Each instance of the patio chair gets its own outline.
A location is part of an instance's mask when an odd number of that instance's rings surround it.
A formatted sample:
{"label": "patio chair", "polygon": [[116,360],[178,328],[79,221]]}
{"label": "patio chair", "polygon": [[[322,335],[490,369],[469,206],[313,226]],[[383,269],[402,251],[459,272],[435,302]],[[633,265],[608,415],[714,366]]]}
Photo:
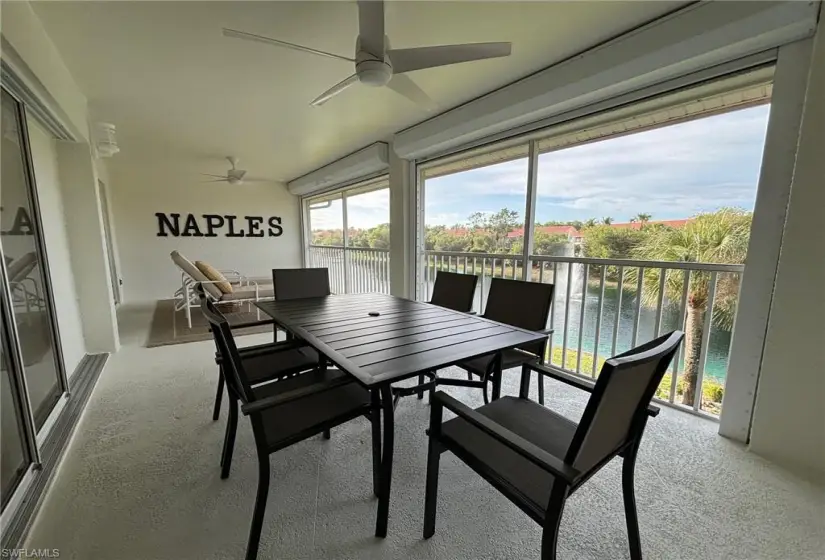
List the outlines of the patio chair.
{"label": "patio chair", "polygon": [[32,251],[24,254],[16,259],[6,259],[9,288],[12,298],[13,305],[17,307],[23,307],[27,313],[33,310],[38,311],[45,308],[45,301],[41,295],[37,281],[30,275],[37,265],[38,261],[36,253]]}
{"label": "patio chair", "polygon": [[[181,286],[175,292],[173,296],[175,302],[173,313],[184,310],[188,327],[192,329],[191,308],[199,305],[199,300],[194,291],[195,284],[199,282],[203,285],[208,296],[218,304],[235,304],[248,303],[273,298],[273,289],[268,279],[246,277],[236,270],[217,270],[208,265],[204,268],[211,271],[212,278],[208,277],[196,264],[206,265],[200,261],[193,263],[178,251],[174,250],[169,254],[172,260],[181,272]],[[256,318],[261,319],[259,310]]]}
{"label": "patio chair", "polygon": [[[546,326],[553,299],[554,284],[492,278],[485,311],[483,317],[502,323],[528,330],[548,334],[553,333]],[[492,380],[493,390],[492,400],[498,399],[500,395],[501,379],[502,371],[526,364],[543,364],[548,339],[542,341],[460,362],[455,365],[467,372],[468,380],[438,378],[438,384],[477,387],[482,389],[485,404],[489,402],[487,387]],[[544,404],[543,383],[539,381],[539,403]],[[481,377],[479,381],[473,380],[473,376]]]}
{"label": "patio chair", "polygon": [[[287,300],[326,296],[331,295],[328,268],[296,268],[292,269],[272,269],[274,293],[276,300]],[[330,439],[331,435],[328,430],[323,433],[324,439]],[[292,333],[287,332],[288,340],[294,339]]]}
{"label": "patio chair", "polygon": [[[372,427],[373,461],[373,491],[377,496],[380,458],[380,414],[377,403],[368,391],[356,383],[344,372],[322,366],[310,372],[253,387],[253,369],[278,369],[283,353],[271,353],[252,359],[242,356],[237,347],[227,321],[212,302],[205,297],[203,311],[210,324],[219,350],[230,399],[242,403],[241,410],[250,420],[258,457],[258,485],[245,559],[254,560],[257,556],[269,489],[270,471],[269,455],[324,431],[363,416],[370,420]],[[223,468],[228,477],[231,451]],[[234,441],[224,443],[231,449]]]}
{"label": "patio chair", "polygon": [[[297,373],[318,367],[319,358],[317,352],[309,346],[287,341],[277,342],[277,330],[272,319],[230,325],[230,329],[237,330],[264,325],[273,324],[274,342],[261,344],[239,348],[240,355],[251,359],[271,353],[281,352],[281,359],[279,367],[272,370],[251,369],[252,374],[260,376],[251,378],[252,385],[263,383],[293,375]],[[216,422],[219,418],[225,381],[219,350],[216,345],[215,360],[218,367],[218,385],[214,404],[212,418]],[[207,298],[204,287],[201,283],[196,283],[194,290],[200,301],[201,309],[203,309]],[[233,431],[237,421],[237,405],[230,409],[230,419],[227,425],[227,435],[230,427]],[[234,442],[234,433],[231,438]]]}
{"label": "patio chair", "polygon": [[272,269],[274,292],[275,300],[286,300],[326,296],[331,294],[328,270],[327,268],[295,268],[291,269]]}
{"label": "patio chair", "polygon": [[[455,273],[447,271],[437,271],[429,303],[464,313],[474,313],[472,309],[478,280],[478,275]],[[408,395],[415,391],[419,400],[423,399],[424,392],[428,387],[431,394],[437,382],[435,372],[419,374],[417,387],[392,388],[397,398]],[[425,385],[425,377],[430,377],[431,381]]]}
{"label": "patio chair", "polygon": [[[634,473],[636,457],[648,417],[658,415],[659,409],[649,404],[685,334],[675,331],[606,361],[595,384],[569,376],[559,376],[550,367],[534,364],[523,365],[519,398],[505,397],[474,410],[442,392],[434,394],[431,411],[423,536],[428,539],[434,535],[440,455],[447,450],[452,452],[509,499],[542,527],[541,560],[556,559],[559,528],[566,499],[618,454],[623,458],[622,477],[623,495],[631,559],[640,560],[642,556],[634,491]],[[528,399],[531,371],[557,379],[592,393],[578,424]],[[442,423],[444,407],[456,414],[455,418]]]}
{"label": "patio chair", "polygon": [[463,274],[444,271],[437,271],[431,298],[429,303],[457,311],[468,313],[472,311],[473,303],[479,276],[472,274]]}

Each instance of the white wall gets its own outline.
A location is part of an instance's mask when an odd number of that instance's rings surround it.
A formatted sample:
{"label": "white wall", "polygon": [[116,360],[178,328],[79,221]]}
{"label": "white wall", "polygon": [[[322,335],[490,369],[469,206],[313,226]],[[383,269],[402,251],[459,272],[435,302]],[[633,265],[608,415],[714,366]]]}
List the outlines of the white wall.
{"label": "white wall", "polygon": [[[180,284],[180,273],[168,255],[175,248],[192,261],[203,260],[220,269],[235,269],[250,277],[271,277],[272,268],[301,266],[299,199],[288,193],[283,183],[250,183],[233,186],[226,183],[204,183],[210,178],[201,176],[200,172],[215,172],[214,165],[202,162],[165,158],[154,154],[143,159],[129,152],[125,145],[123,151],[109,161],[109,172],[112,179],[110,204],[116,230],[124,299],[126,303],[145,302],[171,298]],[[218,237],[159,237],[157,212],[182,214],[181,227],[187,214],[193,213],[205,234],[203,214],[237,215],[236,230],[243,226],[244,216],[262,216],[264,237],[225,237],[226,227],[216,230]],[[283,234],[277,238],[268,236],[266,220],[273,216],[281,217]]]}
{"label": "white wall", "polygon": [[825,210],[825,161],[822,148],[825,144],[825,26],[821,21],[813,52],[796,162],[771,311],[765,344],[751,434],[750,449],[779,463],[825,481],[825,355],[822,350],[825,339],[825,301],[822,297],[822,288],[825,284],[825,236],[822,232],[822,215]]}
{"label": "white wall", "polygon": [[59,181],[55,143],[51,136],[37,124],[30,122],[28,128],[38,196],[40,204],[41,220],[47,251],[54,299],[66,372],[70,376],[86,352],[86,348],[75,282],[75,277],[72,271],[61,186]]}
{"label": "white wall", "polygon": [[[109,235],[111,236],[112,249],[113,249],[114,262],[109,261],[109,266],[114,268],[119,280],[121,268],[117,233],[117,229],[114,223],[114,217],[112,209],[112,194],[111,179],[108,170],[108,165],[104,159],[96,158],[94,162],[99,181],[103,183],[107,205],[105,210],[101,205],[101,211],[108,210]],[[123,301],[123,296],[120,284],[118,283],[113,288],[117,290],[118,296],[118,302]]]}
{"label": "white wall", "polygon": [[103,229],[96,170],[88,144],[68,142],[59,142],[56,146],[59,173],[64,195],[64,210],[67,217],[67,230],[73,270],[77,279],[76,283],[82,314],[84,334],[89,353],[114,352],[119,349],[119,337]]}
{"label": "white wall", "polygon": [[3,39],[8,42],[9,49],[4,45],[3,57],[61,122],[68,129],[80,139],[88,138],[87,113],[87,100],[64,63],[58,51],[45,31],[39,19],[27,1],[2,2],[2,18],[0,24]]}

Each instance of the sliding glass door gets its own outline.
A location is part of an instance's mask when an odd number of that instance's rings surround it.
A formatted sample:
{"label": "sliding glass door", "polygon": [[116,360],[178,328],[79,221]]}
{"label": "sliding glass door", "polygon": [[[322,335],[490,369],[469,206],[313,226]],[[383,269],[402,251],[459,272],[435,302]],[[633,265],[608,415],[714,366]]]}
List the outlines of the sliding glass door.
{"label": "sliding glass door", "polygon": [[31,461],[26,442],[26,432],[22,412],[18,397],[20,393],[13,385],[11,356],[7,348],[7,342],[5,328],[0,324],[0,329],[4,330],[0,347],[0,366],[2,370],[0,377],[0,449],[0,493],[2,497],[2,506],[4,507],[15,489],[22,479]]}
{"label": "sliding glass door", "polygon": [[0,150],[0,253],[0,344],[2,350],[0,383],[2,426],[1,474],[2,504],[4,509],[30,466],[38,461],[38,440],[42,439],[49,417],[67,388],[53,307],[45,249],[39,214],[24,111],[21,104],[3,89],[2,94],[2,134]]}
{"label": "sliding glass door", "polygon": [[37,429],[41,428],[63,392],[63,387],[46,271],[44,249],[37,208],[23,115],[17,100],[3,91],[2,104],[2,120],[4,127],[2,141],[2,181],[0,188],[0,233],[2,237],[2,256],[6,264],[8,293],[22,357],[24,373]]}

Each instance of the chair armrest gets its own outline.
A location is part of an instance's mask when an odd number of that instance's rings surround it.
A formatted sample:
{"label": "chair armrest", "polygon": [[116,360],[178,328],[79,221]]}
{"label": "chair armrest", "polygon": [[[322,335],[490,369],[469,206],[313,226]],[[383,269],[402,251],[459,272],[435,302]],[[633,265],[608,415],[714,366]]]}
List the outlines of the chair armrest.
{"label": "chair armrest", "polygon": [[[304,340],[289,340],[275,343],[270,343],[254,346],[238,348],[239,353],[242,358],[247,358],[263,356],[291,350],[298,349],[309,346]],[[221,365],[223,361],[222,357],[216,352],[215,359],[216,364]]]}
{"label": "chair armrest", "polygon": [[263,320],[241,323],[233,325],[229,325],[230,329],[234,331],[234,330],[254,327],[261,326],[270,325],[270,324],[274,325],[275,321],[272,319],[263,319]]}
{"label": "chair armrest", "polygon": [[581,475],[580,471],[532,443],[528,441],[445,393],[440,391],[433,395],[433,401],[452,411],[460,417],[521,456],[569,484],[573,485]]}
{"label": "chair armrest", "polygon": [[[240,281],[246,279],[239,271],[232,269],[222,269],[217,271],[224,275],[230,283]],[[230,279],[231,276],[234,279]]]}
{"label": "chair armrest", "polygon": [[[538,373],[579,389],[592,393],[595,383],[589,380],[578,377],[558,370],[552,366],[536,364],[525,364],[530,369],[538,372]],[[647,408],[647,414],[652,417],[658,416],[660,408],[650,403]]]}
{"label": "chair armrest", "polygon": [[244,415],[247,415],[260,412],[273,407],[279,406],[304,398],[337,388],[353,382],[348,376],[343,375],[325,382],[318,383],[255,401],[242,405],[241,410]]}

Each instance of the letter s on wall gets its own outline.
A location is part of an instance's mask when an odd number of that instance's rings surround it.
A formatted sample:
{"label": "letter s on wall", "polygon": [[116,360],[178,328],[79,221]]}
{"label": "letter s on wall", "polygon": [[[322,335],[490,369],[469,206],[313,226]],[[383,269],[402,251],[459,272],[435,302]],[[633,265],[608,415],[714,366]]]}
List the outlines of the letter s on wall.
{"label": "letter s on wall", "polygon": [[278,237],[282,235],[283,231],[281,224],[281,217],[274,216],[269,218],[268,222],[269,228],[269,237]]}

